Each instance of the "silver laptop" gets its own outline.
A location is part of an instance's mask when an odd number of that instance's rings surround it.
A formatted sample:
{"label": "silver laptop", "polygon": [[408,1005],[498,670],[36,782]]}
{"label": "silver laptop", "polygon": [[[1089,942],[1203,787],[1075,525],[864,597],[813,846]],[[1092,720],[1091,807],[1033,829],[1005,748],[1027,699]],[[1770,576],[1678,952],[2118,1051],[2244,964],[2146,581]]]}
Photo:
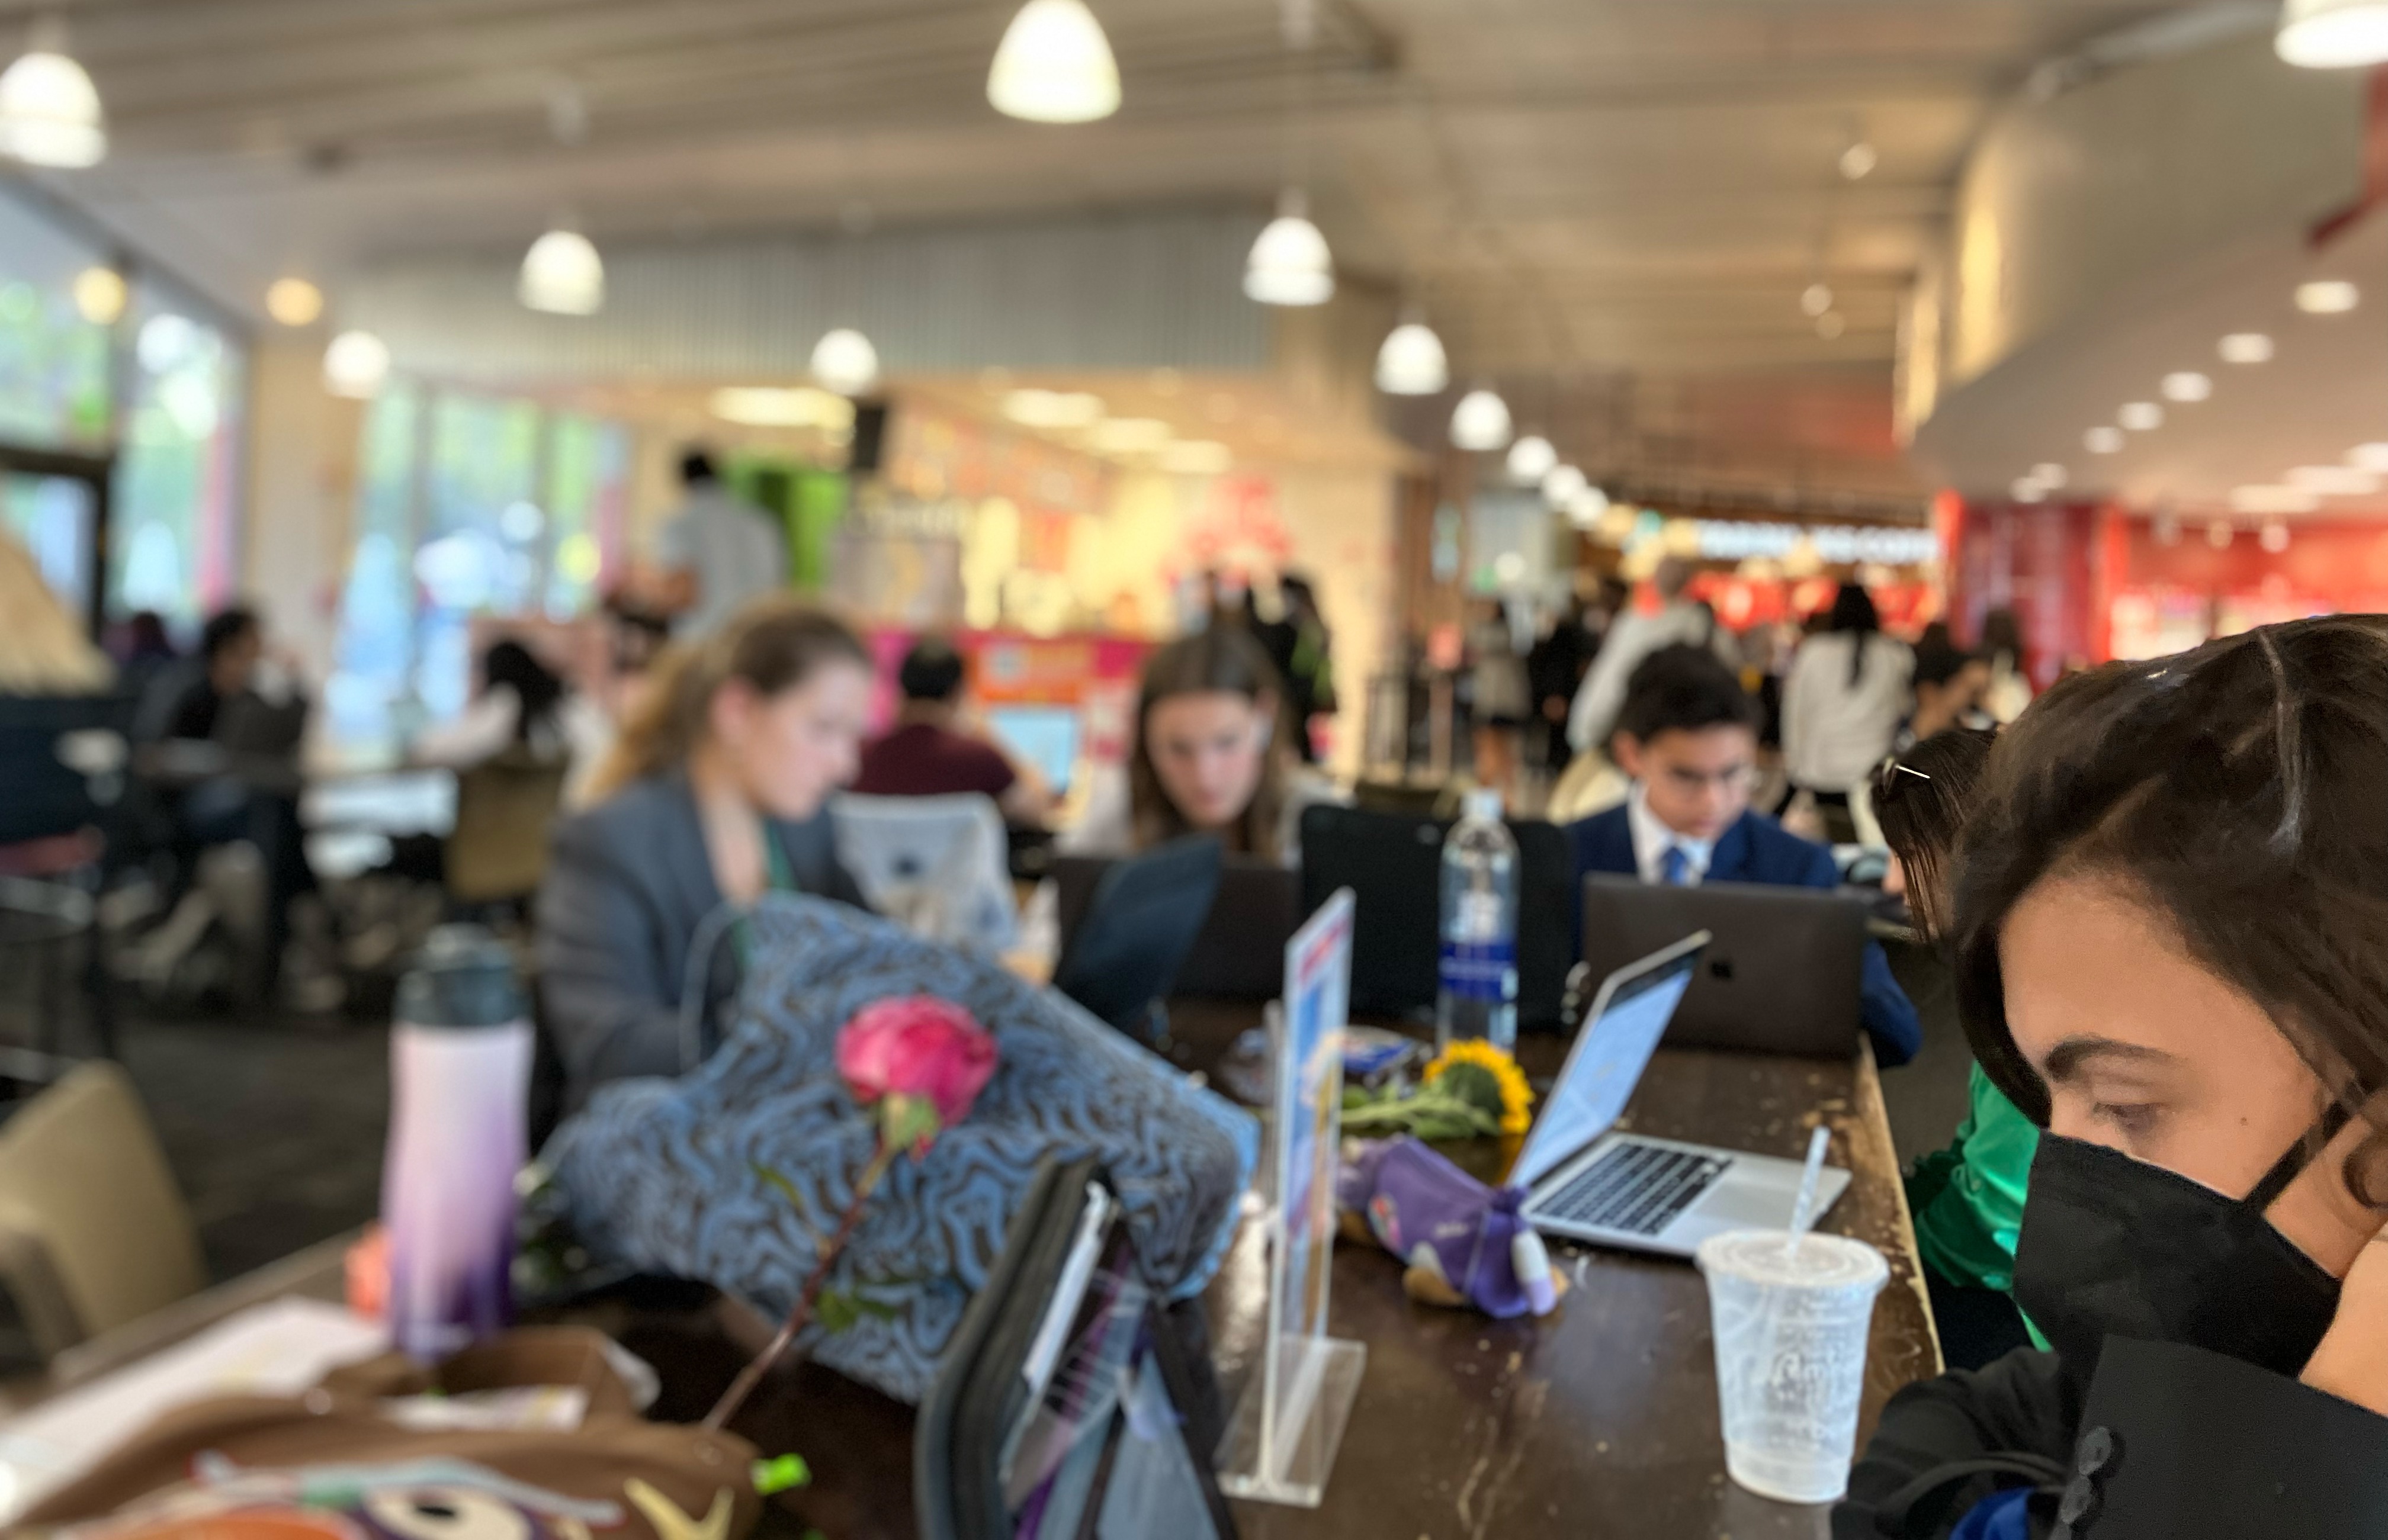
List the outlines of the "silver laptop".
{"label": "silver laptop", "polygon": [[[1608,975],[1518,1158],[1510,1181],[1528,1189],[1524,1218],[1546,1235],[1686,1257],[1710,1234],[1741,1228],[1787,1228],[1803,1170],[1796,1161],[1612,1131],[1699,967],[1710,934],[1703,930]],[[1847,1189],[1848,1172],[1826,1167],[1818,1190],[1820,1215]]]}

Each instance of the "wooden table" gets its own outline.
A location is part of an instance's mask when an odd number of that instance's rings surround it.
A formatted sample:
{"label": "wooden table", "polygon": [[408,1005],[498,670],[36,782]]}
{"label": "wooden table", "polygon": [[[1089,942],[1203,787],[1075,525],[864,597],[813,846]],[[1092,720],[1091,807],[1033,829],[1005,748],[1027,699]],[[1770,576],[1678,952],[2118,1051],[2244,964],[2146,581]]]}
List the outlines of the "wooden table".
{"label": "wooden table", "polygon": [[[1504,1323],[1410,1303],[1391,1256],[1345,1244],[1336,1257],[1330,1330],[1368,1344],[1367,1370],[1322,1508],[1310,1510],[1237,1505],[1247,1540],[1327,1536],[1369,1540],[1825,1536],[1827,1510],[1771,1503],[1734,1487],[1724,1476],[1705,1286],[1689,1264],[1587,1248],[1555,1252],[1573,1285],[1557,1316]],[[1871,1054],[1843,1063],[1662,1050],[1627,1115],[1637,1130],[1797,1157],[1819,1117],[1833,1130],[1831,1155],[1854,1179],[1821,1228],[1875,1243],[1890,1260],[1891,1280],[1875,1310],[1860,1439],[1892,1392],[1940,1365]],[[768,1453],[802,1452],[818,1474],[816,1486],[777,1499],[761,1533],[794,1537],[811,1526],[835,1540],[903,1540],[912,1534],[911,1409],[812,1364],[777,1372],[732,1425]],[[607,1331],[662,1371],[661,1420],[699,1420],[768,1330],[745,1307],[694,1285],[606,1300],[568,1316]],[[290,1292],[338,1297],[337,1248],[326,1245],[82,1349],[61,1368],[76,1380],[161,1347],[242,1305]],[[1264,1244],[1248,1228],[1205,1300],[1228,1407],[1256,1360],[1265,1294]],[[1172,1011],[1175,1057],[1190,1067],[1212,1064],[1256,1011],[1182,1003]],[[1530,1074],[1554,1073],[1564,1044],[1536,1037],[1520,1051]],[[1462,1155],[1489,1177],[1501,1151],[1490,1144]]]}

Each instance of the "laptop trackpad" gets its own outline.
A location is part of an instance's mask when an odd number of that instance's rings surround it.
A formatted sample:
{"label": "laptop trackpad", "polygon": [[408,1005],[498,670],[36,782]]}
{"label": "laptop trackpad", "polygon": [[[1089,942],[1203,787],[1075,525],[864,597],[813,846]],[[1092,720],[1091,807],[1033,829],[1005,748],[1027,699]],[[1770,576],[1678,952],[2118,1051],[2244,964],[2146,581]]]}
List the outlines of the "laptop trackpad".
{"label": "laptop trackpad", "polygon": [[1717,1185],[1695,1209],[1701,1220],[1723,1228],[1786,1228],[1791,1218],[1796,1193],[1781,1185],[1730,1178]]}

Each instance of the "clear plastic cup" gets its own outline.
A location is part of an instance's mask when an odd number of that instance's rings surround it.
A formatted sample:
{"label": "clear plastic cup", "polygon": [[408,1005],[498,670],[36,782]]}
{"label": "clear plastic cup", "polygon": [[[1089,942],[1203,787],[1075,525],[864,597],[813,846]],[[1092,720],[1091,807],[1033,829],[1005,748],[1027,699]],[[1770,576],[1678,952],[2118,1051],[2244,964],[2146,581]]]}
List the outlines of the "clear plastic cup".
{"label": "clear plastic cup", "polygon": [[1708,1283],[1727,1470],[1735,1483],[1763,1496],[1794,1503],[1826,1503],[1844,1496],[1852,1456],[1874,1299],[1888,1279],[1887,1264],[1875,1249],[1859,1241],[1810,1233],[1795,1245],[1784,1231],[1741,1231],[1712,1236],[1698,1247],[1697,1262]]}

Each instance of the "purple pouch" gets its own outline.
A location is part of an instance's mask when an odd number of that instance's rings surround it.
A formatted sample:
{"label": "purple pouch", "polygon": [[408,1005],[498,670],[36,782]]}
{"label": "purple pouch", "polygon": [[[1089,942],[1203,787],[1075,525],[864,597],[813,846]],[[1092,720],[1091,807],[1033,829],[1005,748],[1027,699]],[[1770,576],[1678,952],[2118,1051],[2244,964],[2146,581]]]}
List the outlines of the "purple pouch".
{"label": "purple pouch", "polygon": [[1411,1265],[1410,1292],[1420,1295],[1421,1274],[1497,1319],[1549,1312],[1556,1304],[1556,1288],[1541,1239],[1518,1214],[1526,1195],[1522,1188],[1490,1189],[1415,1138],[1405,1136],[1397,1140],[1358,1142],[1339,1174],[1339,1202],[1347,1210],[1362,1214],[1378,1243]]}

